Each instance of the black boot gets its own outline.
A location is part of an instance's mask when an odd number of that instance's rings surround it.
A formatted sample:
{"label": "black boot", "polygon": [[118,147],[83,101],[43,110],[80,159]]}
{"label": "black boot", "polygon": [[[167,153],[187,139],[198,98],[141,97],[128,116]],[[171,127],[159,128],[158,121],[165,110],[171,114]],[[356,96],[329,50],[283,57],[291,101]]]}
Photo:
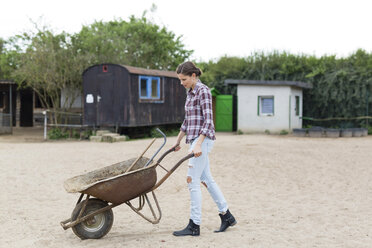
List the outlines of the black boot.
{"label": "black boot", "polygon": [[221,219],[221,224],[220,229],[215,231],[216,232],[224,232],[229,226],[233,226],[237,223],[235,219],[228,209],[227,211],[224,215],[220,214],[219,215]]}
{"label": "black boot", "polygon": [[189,223],[185,229],[178,231],[173,232],[173,235],[176,236],[188,236],[186,235],[195,236],[199,236],[200,234],[200,226],[195,224],[194,223],[191,219],[190,219]]}

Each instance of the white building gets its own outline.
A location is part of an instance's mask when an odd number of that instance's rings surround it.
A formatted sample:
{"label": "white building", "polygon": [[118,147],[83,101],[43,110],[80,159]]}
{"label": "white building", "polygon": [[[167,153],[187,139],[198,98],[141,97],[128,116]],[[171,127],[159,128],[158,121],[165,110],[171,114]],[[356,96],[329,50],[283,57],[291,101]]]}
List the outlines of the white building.
{"label": "white building", "polygon": [[267,81],[239,80],[229,79],[224,81],[226,85],[237,85],[238,109],[238,120],[237,129],[246,132],[264,132],[267,130],[272,133],[278,133],[283,130],[292,131],[293,128],[302,128],[303,90],[312,88],[311,85],[303,82],[281,81]]}

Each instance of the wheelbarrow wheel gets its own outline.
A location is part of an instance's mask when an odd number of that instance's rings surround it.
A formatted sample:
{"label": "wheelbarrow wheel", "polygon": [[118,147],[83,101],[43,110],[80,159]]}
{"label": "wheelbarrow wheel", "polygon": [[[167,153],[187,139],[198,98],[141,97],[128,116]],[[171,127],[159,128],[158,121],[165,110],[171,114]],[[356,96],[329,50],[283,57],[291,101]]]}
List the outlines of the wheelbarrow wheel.
{"label": "wheelbarrow wheel", "polygon": [[[112,208],[108,210],[98,214],[89,219],[78,224],[72,227],[73,232],[81,239],[99,239],[106,235],[110,230],[112,226],[113,222],[113,215]],[[99,199],[89,199],[83,214],[80,216],[83,217],[88,214],[103,208],[108,205],[106,202]],[[78,203],[72,213],[71,219],[72,221],[76,220],[82,208],[85,201]]]}

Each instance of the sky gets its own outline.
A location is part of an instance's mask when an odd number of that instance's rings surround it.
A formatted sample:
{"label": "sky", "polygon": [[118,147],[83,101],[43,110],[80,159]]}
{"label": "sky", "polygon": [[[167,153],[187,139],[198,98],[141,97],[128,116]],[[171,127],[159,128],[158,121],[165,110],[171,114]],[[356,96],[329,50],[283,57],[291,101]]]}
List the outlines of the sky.
{"label": "sky", "polygon": [[[339,57],[348,56],[360,48],[372,53],[372,0],[230,0],[226,1],[216,0],[104,0],[65,0],[61,1],[43,0],[17,0],[3,1],[0,5],[1,10],[0,21],[0,37],[4,39],[23,32],[33,30],[33,22],[47,26],[57,33],[64,31],[71,33],[79,32],[82,26],[91,24],[95,21],[108,21],[120,18],[126,20],[132,15],[140,18],[146,9],[146,17],[162,27],[182,37],[182,41],[186,48],[194,50],[192,59],[198,61],[216,60],[222,56],[231,56],[246,57],[255,52],[261,52],[284,51],[296,54],[303,54],[319,56],[328,55],[335,55]],[[157,5],[155,11],[150,11],[153,4]]]}

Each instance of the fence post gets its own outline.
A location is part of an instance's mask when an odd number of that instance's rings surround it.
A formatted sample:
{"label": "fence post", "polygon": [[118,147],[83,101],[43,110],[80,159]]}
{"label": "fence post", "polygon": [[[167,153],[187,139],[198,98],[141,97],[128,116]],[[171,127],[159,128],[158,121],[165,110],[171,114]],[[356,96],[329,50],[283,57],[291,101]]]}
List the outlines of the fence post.
{"label": "fence post", "polygon": [[12,84],[9,84],[10,90],[9,88],[10,94],[9,92],[10,105],[9,103],[10,107],[10,126],[11,134],[13,134],[13,111],[12,107],[13,109],[12,102]]}
{"label": "fence post", "polygon": [[44,114],[44,140],[48,139],[47,138],[47,111],[43,111],[42,113]]}
{"label": "fence post", "polygon": [[369,92],[367,87],[366,96],[366,118],[367,116],[366,121],[366,127],[368,130],[369,120],[368,121],[369,114]]}
{"label": "fence post", "polygon": [[82,128],[83,130],[82,125],[83,125],[82,114],[79,115],[80,119],[80,127],[79,140],[82,140]]}

